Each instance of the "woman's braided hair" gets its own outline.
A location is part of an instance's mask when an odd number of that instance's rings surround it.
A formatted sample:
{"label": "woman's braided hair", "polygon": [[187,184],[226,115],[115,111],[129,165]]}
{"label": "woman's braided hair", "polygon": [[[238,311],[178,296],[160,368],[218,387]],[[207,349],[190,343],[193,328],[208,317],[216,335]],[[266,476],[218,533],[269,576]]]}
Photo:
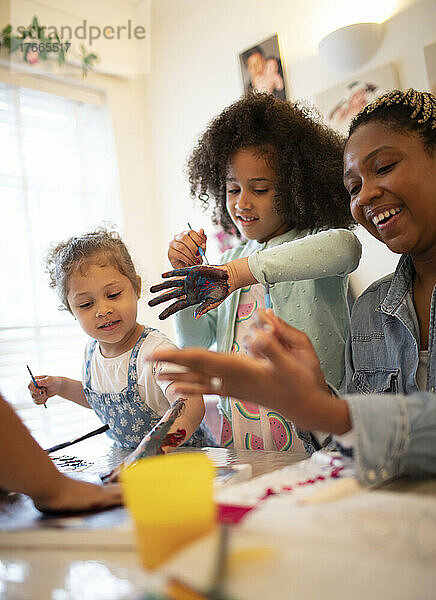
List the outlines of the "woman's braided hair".
{"label": "woman's braided hair", "polygon": [[432,152],[436,145],[436,96],[428,92],[422,92],[411,89],[406,91],[394,90],[385,94],[362,109],[353,120],[350,126],[349,133],[349,138],[359,126],[370,122],[377,121],[390,128],[400,131],[414,131],[420,136],[428,152]]}

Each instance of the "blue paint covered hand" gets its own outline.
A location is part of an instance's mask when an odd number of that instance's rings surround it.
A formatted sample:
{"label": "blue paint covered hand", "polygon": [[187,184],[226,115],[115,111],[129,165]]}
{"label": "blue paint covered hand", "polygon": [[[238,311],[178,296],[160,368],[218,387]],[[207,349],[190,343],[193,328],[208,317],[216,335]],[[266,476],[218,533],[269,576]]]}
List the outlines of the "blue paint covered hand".
{"label": "blue paint covered hand", "polygon": [[213,308],[217,307],[231,292],[229,273],[225,267],[195,266],[170,271],[162,274],[163,278],[179,277],[150,287],[152,293],[170,290],[149,301],[149,306],[155,306],[169,300],[177,298],[178,300],[172,304],[159,315],[159,319],[163,320],[182,309],[195,305],[200,304],[194,312],[194,317],[198,318]]}

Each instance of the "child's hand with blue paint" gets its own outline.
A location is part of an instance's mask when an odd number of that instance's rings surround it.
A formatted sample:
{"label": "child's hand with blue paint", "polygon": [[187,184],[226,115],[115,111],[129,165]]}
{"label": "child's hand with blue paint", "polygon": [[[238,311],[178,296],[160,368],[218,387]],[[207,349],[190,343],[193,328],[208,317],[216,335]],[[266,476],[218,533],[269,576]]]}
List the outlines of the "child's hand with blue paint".
{"label": "child's hand with blue paint", "polygon": [[47,399],[55,395],[59,395],[62,387],[62,379],[63,378],[43,375],[35,377],[38,387],[31,381],[29,383],[28,388],[32,397],[33,401],[37,406],[45,403]]}
{"label": "child's hand with blue paint", "polygon": [[175,236],[169,245],[168,252],[168,257],[171,264],[174,269],[178,269],[203,264],[203,259],[199,250],[200,247],[204,255],[206,248],[207,237],[202,227],[198,232],[192,229],[183,231]]}
{"label": "child's hand with blue paint", "polygon": [[153,286],[149,290],[154,293],[169,290],[163,294],[149,301],[149,306],[154,306],[172,299],[178,299],[159,315],[159,319],[163,320],[182,309],[195,305],[200,304],[194,313],[194,317],[198,318],[213,308],[217,307],[236,288],[232,284],[232,270],[225,265],[220,267],[204,266],[192,267],[177,269],[162,274],[162,278],[176,278]]}

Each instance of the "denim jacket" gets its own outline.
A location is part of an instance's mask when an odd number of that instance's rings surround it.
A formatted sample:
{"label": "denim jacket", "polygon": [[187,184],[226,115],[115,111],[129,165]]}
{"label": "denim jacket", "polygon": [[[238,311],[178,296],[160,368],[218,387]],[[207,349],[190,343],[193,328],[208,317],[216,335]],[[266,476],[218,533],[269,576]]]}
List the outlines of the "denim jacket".
{"label": "denim jacket", "polygon": [[350,334],[346,350],[346,373],[341,390],[349,404],[353,429],[356,435],[354,451],[360,480],[367,485],[373,485],[400,475],[411,475],[436,474],[436,347],[435,311],[436,307],[436,287],[433,291],[431,304],[429,333],[427,391],[419,393],[416,381],[416,374],[419,357],[419,332],[416,325],[416,317],[411,311],[411,297],[414,268],[409,255],[403,255],[395,272],[375,282],[357,300],[352,312]]}

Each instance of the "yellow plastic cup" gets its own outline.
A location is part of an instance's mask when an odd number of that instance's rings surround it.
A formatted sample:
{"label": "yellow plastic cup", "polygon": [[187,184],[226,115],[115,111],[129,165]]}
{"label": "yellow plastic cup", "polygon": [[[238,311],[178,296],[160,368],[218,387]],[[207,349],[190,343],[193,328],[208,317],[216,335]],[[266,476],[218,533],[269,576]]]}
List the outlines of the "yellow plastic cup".
{"label": "yellow plastic cup", "polygon": [[212,462],[205,454],[198,452],[185,452],[143,459],[121,472],[121,480],[125,502],[134,519],[138,549],[145,568],[152,569],[158,566],[187,543],[213,529],[216,523],[216,509],[213,499],[213,484],[215,468]]}

